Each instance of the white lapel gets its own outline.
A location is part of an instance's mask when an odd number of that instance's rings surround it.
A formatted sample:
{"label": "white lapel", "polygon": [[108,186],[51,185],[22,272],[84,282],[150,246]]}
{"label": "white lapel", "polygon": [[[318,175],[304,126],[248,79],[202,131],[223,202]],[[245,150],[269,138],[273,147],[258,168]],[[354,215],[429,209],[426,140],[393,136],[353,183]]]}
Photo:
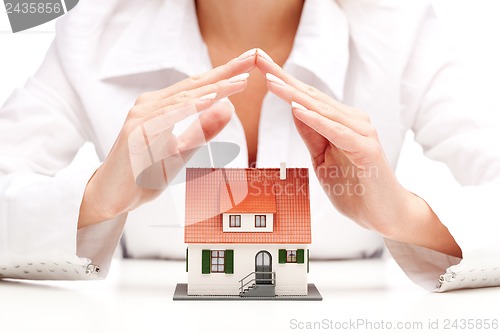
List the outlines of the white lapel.
{"label": "white lapel", "polygon": [[207,49],[199,31],[194,0],[167,0],[162,2],[160,6],[151,11],[151,8],[145,9],[127,28],[120,36],[104,60],[99,72],[99,78],[104,79],[166,69],[174,69],[188,76],[205,71],[211,67]]}

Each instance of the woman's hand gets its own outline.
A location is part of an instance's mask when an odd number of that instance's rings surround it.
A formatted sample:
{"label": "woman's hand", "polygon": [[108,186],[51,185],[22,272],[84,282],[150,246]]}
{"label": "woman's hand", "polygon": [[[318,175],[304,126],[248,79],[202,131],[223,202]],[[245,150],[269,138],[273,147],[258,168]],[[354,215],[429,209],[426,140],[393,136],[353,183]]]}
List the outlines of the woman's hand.
{"label": "woman's hand", "polygon": [[447,229],[440,221],[424,200],[403,188],[397,180],[385,156],[376,131],[367,114],[355,108],[343,104],[312,87],[305,84],[285,72],[267,56],[258,57],[257,66],[268,78],[268,89],[282,99],[291,104],[295,124],[310,153],[316,174],[324,190],[333,204],[340,212],[349,217],[363,227],[377,231],[386,238],[422,246],[459,257],[461,256],[461,250]]}
{"label": "woman's hand", "polygon": [[[142,94],[137,99],[135,104],[129,112],[125,122],[109,154],[87,185],[80,209],[79,228],[108,220],[127,212],[157,197],[189,159],[194,151],[217,135],[227,124],[231,118],[232,108],[229,103],[216,102],[217,100],[237,93],[245,89],[249,72],[255,67],[255,52],[244,54],[228,63],[196,77],[192,77],[161,90]],[[178,136],[173,135],[174,124],[198,112],[202,112],[197,120],[183,133]]]}

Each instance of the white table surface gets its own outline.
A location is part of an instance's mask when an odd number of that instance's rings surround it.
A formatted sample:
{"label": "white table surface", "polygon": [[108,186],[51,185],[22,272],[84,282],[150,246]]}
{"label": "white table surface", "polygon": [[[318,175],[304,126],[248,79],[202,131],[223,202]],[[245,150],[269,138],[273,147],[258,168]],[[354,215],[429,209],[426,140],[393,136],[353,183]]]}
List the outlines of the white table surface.
{"label": "white table surface", "polygon": [[[479,319],[500,320],[500,288],[492,288],[460,291],[441,294],[429,293],[410,282],[391,259],[321,262],[311,262],[310,282],[315,283],[323,297],[324,301],[173,301],[172,297],[177,282],[186,282],[185,263],[181,261],[115,260],[108,278],[101,281],[0,281],[0,332],[216,332],[288,332],[305,331],[379,332],[388,330],[375,329],[376,325],[391,325],[421,323],[422,328],[403,330],[391,329],[396,332],[471,332],[467,330],[443,329],[446,320],[463,319]],[[358,320],[370,321],[374,328],[361,323],[357,329],[334,330],[336,324],[354,322]],[[317,321],[328,324],[323,329],[313,330],[299,329],[297,325]],[[429,321],[439,320],[441,328],[436,330],[427,328]],[[486,330],[475,330],[479,332],[500,332],[499,328]]]}

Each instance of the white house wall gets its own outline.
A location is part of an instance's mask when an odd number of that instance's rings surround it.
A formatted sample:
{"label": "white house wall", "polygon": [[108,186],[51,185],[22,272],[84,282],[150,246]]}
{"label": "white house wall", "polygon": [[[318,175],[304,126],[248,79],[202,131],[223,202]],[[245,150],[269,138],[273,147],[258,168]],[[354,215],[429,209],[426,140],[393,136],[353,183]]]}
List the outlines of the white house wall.
{"label": "white house wall", "polygon": [[[188,275],[188,295],[239,295],[240,280],[250,273],[255,271],[255,257],[258,252],[264,250],[269,252],[272,257],[272,271],[276,272],[276,286],[275,291],[277,295],[307,295],[307,244],[274,244],[270,245],[264,244],[189,244]],[[202,249],[211,250],[234,250],[234,274],[216,273],[202,274]],[[286,249],[290,250],[305,249],[305,259],[303,264],[293,263],[289,263],[279,264],[278,249]]]}
{"label": "white house wall", "polygon": [[[223,214],[222,218],[223,222],[223,231],[226,232],[273,232],[273,214],[263,214],[258,213],[246,214],[230,213],[232,214]],[[229,215],[241,215],[241,227],[229,227]],[[255,228],[255,215],[266,215],[266,227],[261,227]]]}

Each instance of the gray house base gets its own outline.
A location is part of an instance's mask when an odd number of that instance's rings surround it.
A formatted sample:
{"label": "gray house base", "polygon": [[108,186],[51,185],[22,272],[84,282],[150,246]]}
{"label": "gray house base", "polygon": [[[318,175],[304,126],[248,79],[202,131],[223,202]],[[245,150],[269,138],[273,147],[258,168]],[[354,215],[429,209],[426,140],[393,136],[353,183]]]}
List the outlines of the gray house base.
{"label": "gray house base", "polygon": [[314,284],[308,284],[308,295],[294,295],[286,296],[288,295],[265,296],[248,296],[244,297],[235,295],[235,296],[227,295],[229,296],[219,295],[187,295],[187,283],[179,283],[176,287],[173,297],[174,301],[190,301],[194,300],[201,301],[209,300],[207,301],[220,300],[236,300],[240,301],[245,300],[261,300],[284,301],[321,301],[323,298]]}

